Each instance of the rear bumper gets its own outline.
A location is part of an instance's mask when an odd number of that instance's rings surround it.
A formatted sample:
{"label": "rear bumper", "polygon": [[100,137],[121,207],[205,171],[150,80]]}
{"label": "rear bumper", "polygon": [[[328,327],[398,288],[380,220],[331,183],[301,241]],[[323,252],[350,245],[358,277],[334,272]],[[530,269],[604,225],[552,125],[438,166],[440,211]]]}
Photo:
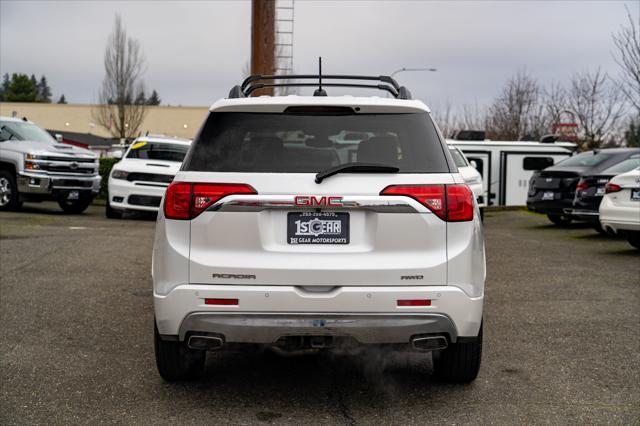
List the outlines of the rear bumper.
{"label": "rear bumper", "polygon": [[635,205],[620,205],[615,203],[612,196],[605,196],[600,206],[599,213],[599,218],[602,225],[605,229],[613,230],[614,232],[627,231],[640,231],[640,217],[639,213],[640,209],[640,202]]}
{"label": "rear bumper", "polygon": [[319,336],[350,337],[363,344],[377,344],[408,343],[412,336],[427,334],[447,335],[452,342],[456,342],[458,336],[454,323],[444,314],[337,314],[315,313],[296,314],[221,313],[194,313],[188,315],[181,324],[178,337],[182,341],[188,333],[213,333],[224,336],[225,343],[246,343],[269,344],[287,336]]}
{"label": "rear bumper", "polygon": [[[483,297],[471,298],[458,288],[451,286],[363,287],[337,287],[327,291],[308,291],[303,288],[291,286],[195,285],[180,285],[165,296],[154,294],[155,315],[159,332],[166,338],[183,339],[189,332],[198,332],[222,334],[227,342],[270,344],[285,336],[314,335],[351,337],[362,343],[409,343],[412,336],[420,334],[447,334],[453,343],[460,337],[477,337],[482,318]],[[431,306],[409,307],[397,307],[398,299],[430,299]],[[213,306],[204,304],[206,298],[227,298],[238,299],[238,306]]]}
{"label": "rear bumper", "polygon": [[565,215],[565,209],[572,208],[572,199],[541,200],[538,196],[534,197],[530,197],[527,201],[527,208],[532,211],[545,214],[554,214]]}
{"label": "rear bumper", "polygon": [[604,218],[600,221],[603,228],[616,232],[627,231],[640,231],[640,221],[635,221],[615,219],[604,219]]}
{"label": "rear bumper", "polygon": [[567,216],[570,216],[582,221],[589,222],[597,223],[599,220],[599,212],[596,210],[589,210],[569,208],[564,210],[564,214]]}

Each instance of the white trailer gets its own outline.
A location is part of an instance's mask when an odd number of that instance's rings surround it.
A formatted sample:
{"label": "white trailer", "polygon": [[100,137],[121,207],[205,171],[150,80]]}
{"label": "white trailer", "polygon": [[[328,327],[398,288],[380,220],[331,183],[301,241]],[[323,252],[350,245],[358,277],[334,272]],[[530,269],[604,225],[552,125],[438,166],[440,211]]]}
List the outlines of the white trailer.
{"label": "white trailer", "polygon": [[530,164],[541,161],[526,160],[533,158],[545,158],[548,165],[552,165],[572,155],[577,148],[574,143],[566,142],[547,143],[516,141],[471,141],[449,140],[447,142],[459,148],[465,155],[469,161],[474,163],[481,174],[488,193],[487,206],[522,206],[526,204],[529,181],[534,171]]}

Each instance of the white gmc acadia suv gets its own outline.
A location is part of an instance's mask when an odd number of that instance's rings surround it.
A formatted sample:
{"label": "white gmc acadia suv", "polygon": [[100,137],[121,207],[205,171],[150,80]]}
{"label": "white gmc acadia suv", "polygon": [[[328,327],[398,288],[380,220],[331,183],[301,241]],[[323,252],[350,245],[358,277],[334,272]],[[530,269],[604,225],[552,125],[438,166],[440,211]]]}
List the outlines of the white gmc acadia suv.
{"label": "white gmc acadia suv", "polygon": [[[477,376],[481,357],[485,260],[483,234],[477,203],[455,166],[446,143],[431,118],[429,109],[390,77],[322,76],[322,81],[341,80],[349,83],[322,83],[313,96],[247,97],[256,89],[285,85],[264,80],[319,78],[308,75],[291,77],[253,76],[231,90],[229,98],[215,102],[173,182],[168,187],[158,216],[152,263],[155,313],[155,349],[158,371],[166,381],[193,379],[203,370],[206,352],[250,345],[267,345],[286,350],[383,345],[432,353],[436,378],[455,382],[470,382]],[[327,96],[321,85],[375,88],[390,91],[395,98]],[[353,80],[376,80],[382,84],[354,84]],[[353,132],[363,137],[339,138]]]}

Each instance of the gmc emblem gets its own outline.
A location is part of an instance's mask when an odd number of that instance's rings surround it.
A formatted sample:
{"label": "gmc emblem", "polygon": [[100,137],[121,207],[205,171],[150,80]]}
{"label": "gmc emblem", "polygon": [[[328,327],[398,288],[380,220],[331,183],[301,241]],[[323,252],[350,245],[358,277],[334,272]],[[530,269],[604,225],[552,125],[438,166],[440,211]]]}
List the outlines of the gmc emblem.
{"label": "gmc emblem", "polygon": [[342,197],[340,196],[323,196],[319,197],[313,196],[294,196],[294,203],[296,206],[313,207],[322,207],[339,206],[343,206]]}

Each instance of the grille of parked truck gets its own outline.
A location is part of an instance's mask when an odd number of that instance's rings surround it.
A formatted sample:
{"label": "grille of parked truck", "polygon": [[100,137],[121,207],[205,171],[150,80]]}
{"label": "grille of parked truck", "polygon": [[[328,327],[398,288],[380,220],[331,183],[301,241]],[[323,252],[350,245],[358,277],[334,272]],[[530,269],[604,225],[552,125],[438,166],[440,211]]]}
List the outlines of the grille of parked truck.
{"label": "grille of parked truck", "polygon": [[[168,381],[194,378],[203,370],[206,352],[261,344],[282,351],[386,345],[433,355],[435,376],[447,381],[468,382],[475,379],[480,368],[485,268],[483,231],[476,197],[459,173],[446,144],[431,117],[430,109],[389,76],[299,76],[253,76],[231,90],[229,98],[214,102],[177,175],[167,189],[158,215],[153,255],[156,362],[160,375]],[[312,96],[248,96],[257,88],[290,85],[317,88]],[[325,89],[339,86],[378,89],[391,93],[392,97],[328,96]]]}

